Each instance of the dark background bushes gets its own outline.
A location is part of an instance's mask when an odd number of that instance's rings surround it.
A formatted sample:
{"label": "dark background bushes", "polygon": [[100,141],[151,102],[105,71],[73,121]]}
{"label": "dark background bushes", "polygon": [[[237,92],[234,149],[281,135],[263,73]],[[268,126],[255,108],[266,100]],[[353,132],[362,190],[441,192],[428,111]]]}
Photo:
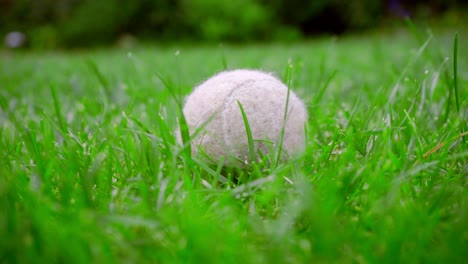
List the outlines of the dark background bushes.
{"label": "dark background bushes", "polygon": [[463,0],[415,0],[411,1],[395,0],[380,1],[376,0],[315,0],[311,1],[293,0],[244,0],[230,1],[208,0],[67,0],[0,0],[0,33],[4,35],[12,31],[19,31],[26,34],[29,46],[37,48],[68,47],[110,43],[124,36],[131,36],[150,39],[169,40],[239,41],[300,38],[302,36],[327,33],[338,34],[369,29],[391,18],[401,18],[406,16],[421,17],[430,17],[440,15],[447,11],[466,7]]}

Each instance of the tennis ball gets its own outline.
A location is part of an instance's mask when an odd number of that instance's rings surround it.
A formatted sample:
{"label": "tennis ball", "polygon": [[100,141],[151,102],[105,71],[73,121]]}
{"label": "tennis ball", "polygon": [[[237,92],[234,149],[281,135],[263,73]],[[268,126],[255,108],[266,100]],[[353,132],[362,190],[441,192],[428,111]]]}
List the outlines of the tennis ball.
{"label": "tennis ball", "polygon": [[[204,153],[203,157],[208,157],[211,162],[218,163],[223,156],[226,166],[242,166],[246,163],[251,162],[251,154],[245,124],[239,102],[242,106],[249,124],[256,154],[268,155],[277,150],[281,140],[281,136],[284,126],[284,132],[281,156],[285,159],[304,150],[305,141],[305,126],[307,119],[307,112],[303,102],[290,90],[289,95],[288,108],[286,112],[288,87],[271,74],[256,70],[239,69],[221,72],[210,78],[195,88],[186,99],[183,111],[192,139],[191,143],[193,155]],[[181,143],[180,131],[178,131],[178,142]]]}

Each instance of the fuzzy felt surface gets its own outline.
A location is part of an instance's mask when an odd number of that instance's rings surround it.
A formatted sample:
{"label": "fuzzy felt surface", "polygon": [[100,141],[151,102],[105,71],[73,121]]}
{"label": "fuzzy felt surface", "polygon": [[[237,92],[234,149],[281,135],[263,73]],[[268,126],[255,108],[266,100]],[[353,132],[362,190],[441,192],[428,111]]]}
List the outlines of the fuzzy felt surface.
{"label": "fuzzy felt surface", "polygon": [[[195,155],[202,152],[213,162],[217,162],[224,156],[227,165],[238,165],[250,161],[248,141],[245,125],[238,102],[242,104],[250,126],[256,153],[261,152],[265,155],[275,150],[280,140],[281,131],[284,125],[284,135],[282,148],[284,157],[299,153],[304,149],[305,139],[304,127],[308,117],[304,103],[290,90],[286,121],[284,123],[284,117],[288,91],[288,87],[271,74],[256,70],[239,69],[221,72],[207,80],[195,88],[191,94],[187,97],[183,110],[192,138],[192,150]],[[194,132],[201,128],[200,133],[194,136]]]}

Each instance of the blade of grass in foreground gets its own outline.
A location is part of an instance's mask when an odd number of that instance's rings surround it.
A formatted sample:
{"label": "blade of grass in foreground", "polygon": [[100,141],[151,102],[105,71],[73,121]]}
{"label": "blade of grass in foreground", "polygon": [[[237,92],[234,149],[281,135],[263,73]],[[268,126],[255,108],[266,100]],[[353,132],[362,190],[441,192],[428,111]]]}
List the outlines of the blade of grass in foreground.
{"label": "blade of grass in foreground", "polygon": [[[463,119],[462,113],[460,110],[460,106],[458,88],[458,80],[457,82],[458,76],[458,32],[456,32],[454,37],[453,58],[453,85],[457,110],[458,113],[461,119],[462,121]],[[461,122],[460,125],[460,133],[462,134],[462,138],[466,139],[466,133],[463,122]]]}
{"label": "blade of grass in foreground", "polygon": [[238,100],[237,102],[238,104],[241,112],[244,123],[246,129],[246,133],[248,142],[249,151],[251,162],[254,163],[256,162],[256,157],[254,143],[253,141],[251,129],[246,115],[244,109],[242,105]]}
{"label": "blade of grass in foreground", "polygon": [[90,59],[87,62],[88,65],[96,76],[99,82],[102,86],[103,90],[107,100],[111,101],[111,94],[110,87],[109,83],[100,70],[97,65],[94,61]]}
{"label": "blade of grass in foreground", "polygon": [[50,84],[50,89],[54,104],[55,111],[60,129],[63,135],[67,134],[66,133],[65,125],[64,124],[63,117],[59,101],[58,100],[54,84]]}
{"label": "blade of grass in foreground", "polygon": [[330,74],[329,74],[322,86],[321,86],[317,95],[314,101],[314,104],[315,106],[320,102],[328,87],[331,82],[336,76],[338,72],[339,71],[335,70]]}
{"label": "blade of grass in foreground", "polygon": [[226,70],[228,69],[227,61],[225,53],[224,46],[221,46],[221,57],[223,69]]}
{"label": "blade of grass in foreground", "polygon": [[290,91],[292,84],[292,65],[290,61],[289,60],[286,70],[285,74],[285,78],[287,86],[287,91],[285,107],[283,118],[283,122],[279,140],[278,145],[277,151],[276,152],[277,154],[275,162],[275,167],[277,167],[278,166],[281,159],[281,154],[283,147],[283,145],[285,130],[287,119],[289,104],[290,95]]}
{"label": "blade of grass in foreground", "polygon": [[458,72],[458,68],[457,64],[458,64],[457,60],[458,56],[458,33],[455,33],[454,39],[453,56],[453,86],[455,95],[456,105],[458,113],[460,113],[459,99],[458,94],[458,88],[457,84]]}
{"label": "blade of grass in foreground", "polygon": [[177,96],[172,88],[173,87],[172,83],[169,79],[165,78],[160,74],[157,72],[154,73],[163,84],[175,101],[177,105],[178,111],[179,126],[181,135],[182,143],[184,147],[184,153],[190,160],[192,151],[191,149],[190,138],[190,134],[187,122],[183,113],[183,109],[182,100],[181,98]]}

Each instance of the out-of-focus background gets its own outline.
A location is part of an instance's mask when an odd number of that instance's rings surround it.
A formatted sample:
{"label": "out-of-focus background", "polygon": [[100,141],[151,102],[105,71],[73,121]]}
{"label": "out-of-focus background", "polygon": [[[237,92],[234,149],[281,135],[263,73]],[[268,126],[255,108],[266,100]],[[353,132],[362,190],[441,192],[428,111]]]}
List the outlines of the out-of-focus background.
{"label": "out-of-focus background", "polygon": [[140,41],[219,41],[234,42],[279,40],[288,41],[324,34],[341,34],[393,27],[407,17],[426,23],[457,25],[466,24],[467,1],[461,0],[317,0],[310,1],[296,0],[241,0],[231,1],[209,0],[27,0],[0,0],[0,35],[4,40],[3,46],[41,49],[82,47],[108,44],[126,46],[131,46]]}

